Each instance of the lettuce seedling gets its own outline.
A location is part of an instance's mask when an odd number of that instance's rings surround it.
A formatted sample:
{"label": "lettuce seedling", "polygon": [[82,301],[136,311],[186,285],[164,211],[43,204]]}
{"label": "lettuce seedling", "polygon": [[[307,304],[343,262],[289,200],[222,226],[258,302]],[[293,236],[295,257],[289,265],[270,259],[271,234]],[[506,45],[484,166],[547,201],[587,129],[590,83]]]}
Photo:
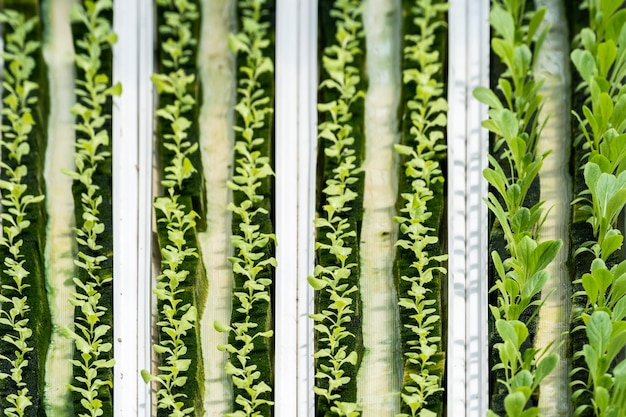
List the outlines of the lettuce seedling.
{"label": "lettuce seedling", "polygon": [[354,324],[359,313],[357,240],[358,192],[361,181],[360,157],[357,152],[360,147],[360,127],[354,120],[354,109],[361,104],[365,95],[360,68],[355,64],[363,54],[361,44],[364,36],[362,18],[362,6],[359,1],[347,0],[334,1],[330,15],[336,18],[333,41],[324,50],[322,60],[325,76],[318,87],[330,101],[318,103],[318,110],[322,121],[318,127],[318,137],[323,144],[323,150],[329,172],[325,176],[325,187],[322,191],[321,213],[314,223],[317,230],[316,246],[317,260],[313,276],[309,278],[309,283],[317,292],[318,305],[315,313],[310,316],[315,322],[316,339],[315,364],[316,370],[314,391],[318,399],[318,414],[331,413],[339,416],[360,415],[355,393],[356,372],[360,361],[358,347],[360,330]]}
{"label": "lettuce seedling", "polygon": [[237,103],[234,107],[235,114],[234,173],[227,185],[233,192],[233,202],[226,207],[233,213],[231,243],[234,250],[233,256],[229,258],[235,278],[231,325],[216,324],[216,329],[229,333],[229,343],[218,348],[229,353],[230,360],[225,367],[226,374],[230,376],[234,390],[233,412],[228,416],[271,415],[272,399],[272,373],[270,365],[270,356],[273,333],[271,329],[271,292],[273,272],[277,264],[272,252],[276,241],[270,220],[271,178],[274,174],[271,164],[271,144],[272,134],[274,62],[271,56],[271,23],[267,16],[269,4],[267,0],[239,0],[237,4],[240,21],[239,32],[230,34],[228,41],[231,51],[238,55]]}
{"label": "lettuce seedling", "polygon": [[0,241],[4,253],[2,286],[0,290],[0,325],[2,329],[0,361],[0,385],[5,398],[1,399],[5,416],[16,417],[32,412],[34,391],[38,388],[29,381],[36,377],[38,364],[33,359],[38,357],[33,336],[33,324],[30,319],[34,300],[30,299],[29,291],[37,277],[32,275],[31,264],[26,262],[26,256],[32,256],[32,236],[27,236],[31,223],[36,222],[38,213],[34,208],[44,200],[44,195],[33,195],[27,184],[34,174],[28,171],[28,161],[34,134],[35,124],[33,113],[37,111],[39,85],[33,81],[35,65],[34,54],[40,49],[40,43],[28,39],[39,23],[38,17],[26,18],[22,13],[8,9],[0,12],[0,23],[4,24],[5,42],[2,58],[4,62],[3,79],[4,98],[2,112],[2,130],[0,167],[3,172],[0,182],[2,231]]}
{"label": "lettuce seedling", "polygon": [[120,95],[122,91],[121,84],[112,84],[106,72],[103,53],[118,40],[111,28],[110,13],[113,8],[112,0],[87,1],[74,5],[71,11],[72,23],[82,28],[85,32],[82,38],[74,41],[76,50],[75,65],[84,78],[75,81],[77,101],[71,110],[76,119],[75,171],[66,171],[76,184],[79,193],[75,236],[79,251],[74,262],[79,269],[78,277],[73,279],[76,290],[69,301],[75,308],[74,329],[65,329],[65,334],[74,341],[76,353],[72,362],[74,369],[74,381],[68,387],[83,398],[77,405],[81,413],[94,416],[112,412],[110,393],[113,384],[111,371],[114,366],[110,312],[111,306],[103,303],[103,295],[112,282],[110,251],[102,243],[112,235],[104,219],[111,216],[103,212],[111,193],[97,178],[105,165],[110,164],[110,139],[111,97]]}
{"label": "lettuce seedling", "polygon": [[399,215],[393,218],[399,225],[400,235],[396,245],[404,250],[398,253],[397,267],[401,282],[398,286],[401,325],[410,331],[403,341],[404,373],[401,395],[404,412],[397,417],[437,414],[434,410],[441,410],[441,403],[433,397],[436,393],[443,391],[442,382],[443,358],[441,340],[440,294],[436,282],[448,272],[443,265],[448,255],[438,254],[438,230],[433,227],[432,209],[443,197],[443,176],[440,160],[445,158],[444,129],[447,124],[447,102],[444,96],[444,82],[437,79],[443,65],[436,44],[438,32],[443,25],[442,16],[448,9],[448,2],[422,1],[409,8],[412,22],[419,30],[419,35],[410,33],[405,34],[403,82],[409,94],[406,104],[407,134],[403,143],[395,146],[396,152],[402,157],[404,179],[411,184],[410,192],[401,192],[402,207]]}

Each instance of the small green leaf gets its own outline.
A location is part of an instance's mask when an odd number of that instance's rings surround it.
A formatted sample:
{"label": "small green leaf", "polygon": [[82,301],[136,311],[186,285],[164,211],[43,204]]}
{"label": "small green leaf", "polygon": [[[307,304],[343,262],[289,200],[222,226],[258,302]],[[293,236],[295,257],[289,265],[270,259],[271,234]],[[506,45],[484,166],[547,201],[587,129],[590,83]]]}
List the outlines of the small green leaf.
{"label": "small green leaf", "polygon": [[319,279],[309,275],[308,280],[309,283],[313,289],[317,291],[321,290],[326,287],[327,283],[325,280]]}
{"label": "small green leaf", "polygon": [[215,330],[221,333],[229,332],[231,330],[230,326],[228,326],[225,324],[217,320],[214,321],[214,326]]}
{"label": "small green leaf", "polygon": [[150,383],[154,378],[147,370],[143,369],[140,372],[143,380],[146,384]]}

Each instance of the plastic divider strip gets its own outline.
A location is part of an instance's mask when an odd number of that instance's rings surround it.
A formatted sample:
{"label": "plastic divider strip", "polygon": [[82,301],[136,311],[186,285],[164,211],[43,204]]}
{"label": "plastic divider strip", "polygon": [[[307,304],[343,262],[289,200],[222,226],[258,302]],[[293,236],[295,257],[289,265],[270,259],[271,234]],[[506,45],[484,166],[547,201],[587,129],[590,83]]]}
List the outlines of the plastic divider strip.
{"label": "plastic divider strip", "polygon": [[489,60],[489,0],[451,0],[449,12],[449,67],[448,90],[449,109],[448,144],[449,153],[448,166],[448,208],[449,245],[447,389],[447,415],[462,416],[485,416],[488,406],[488,371],[487,304],[487,208],[482,199],[487,195],[487,184],[482,175],[483,169],[487,167],[488,135],[481,125],[487,114],[487,108],[473,99],[472,92],[475,87],[489,84],[488,64]]}
{"label": "plastic divider strip", "polygon": [[297,293],[298,259],[299,240],[297,191],[299,187],[298,140],[298,107],[294,104],[298,102],[298,12],[300,3],[292,0],[277,0],[276,33],[276,62],[275,75],[276,95],[275,168],[276,175],[275,190],[275,222],[277,240],[276,257],[278,263],[275,279],[275,383],[274,394],[275,398],[274,415],[278,417],[292,417],[296,415],[297,401],[296,385],[297,369],[295,365],[297,361]]}
{"label": "plastic divider strip", "polygon": [[[151,154],[150,144],[152,127],[151,122],[146,127],[146,121],[151,119],[151,93],[146,95],[145,84],[149,83],[152,61],[152,3],[148,0],[131,1],[115,0],[113,27],[119,40],[113,47],[113,72],[114,82],[122,82],[123,96],[114,98],[113,111],[113,221],[115,254],[114,261],[114,343],[116,365],[114,369],[114,413],[116,417],[150,416],[150,387],[141,381],[140,372],[142,368],[149,369],[150,346],[149,281],[151,195],[145,196],[145,183],[150,182]],[[148,157],[148,166],[143,165]]]}
{"label": "plastic divider strip", "polygon": [[314,382],[314,365],[313,358],[314,348],[313,323],[308,314],[314,313],[314,292],[306,277],[313,274],[314,262],[314,231],[313,220],[315,215],[317,134],[317,87],[318,81],[317,48],[318,12],[316,0],[304,0],[299,2],[300,6],[298,18],[299,35],[298,42],[298,115],[298,141],[300,145],[298,156],[300,169],[299,173],[297,198],[299,202],[298,236],[298,271],[297,275],[298,285],[298,332],[297,336],[298,350],[297,374],[298,397],[297,415],[301,417],[314,416],[315,403],[313,390]]}

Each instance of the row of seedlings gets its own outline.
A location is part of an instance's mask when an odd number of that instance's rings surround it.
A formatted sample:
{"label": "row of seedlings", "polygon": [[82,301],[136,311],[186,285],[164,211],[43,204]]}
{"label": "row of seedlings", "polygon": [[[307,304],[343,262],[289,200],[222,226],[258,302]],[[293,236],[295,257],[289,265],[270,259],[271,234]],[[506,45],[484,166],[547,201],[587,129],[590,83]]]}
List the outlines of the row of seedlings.
{"label": "row of seedlings", "polygon": [[359,416],[357,401],[357,375],[363,352],[359,282],[359,239],[364,181],[361,167],[364,149],[364,113],[365,79],[363,75],[365,48],[361,1],[353,0],[325,0],[319,2],[319,22],[320,34],[319,53],[321,64],[318,105],[318,136],[319,140],[317,204],[314,276],[309,277],[309,282],[315,290],[315,312],[311,316],[315,323],[315,375],[316,416]]}
{"label": "row of seedlings", "polygon": [[404,2],[403,109],[402,143],[395,147],[402,160],[399,184],[399,214],[395,219],[400,229],[395,264],[400,320],[401,350],[404,366],[401,397],[402,403],[401,416],[443,415],[443,379],[445,356],[443,350],[442,329],[442,280],[447,272],[444,263],[447,259],[439,239],[444,211],[444,174],[442,164],[446,157],[445,134],[448,107],[445,95],[444,65],[440,53],[444,53],[445,15],[448,8],[448,1],[429,0],[420,2]]}
{"label": "row of seedlings", "polygon": [[236,7],[238,32],[229,34],[229,45],[232,52],[237,54],[236,65],[237,71],[235,117],[234,166],[231,180],[227,184],[233,193],[233,200],[227,207],[232,213],[232,236],[233,256],[228,259],[232,264],[234,279],[231,320],[230,325],[215,322],[216,331],[228,332],[228,343],[218,347],[229,354],[231,360],[225,364],[225,372],[231,378],[233,391],[233,410],[230,416],[269,416],[273,414],[273,331],[272,302],[274,269],[277,264],[274,256],[275,236],[273,232],[272,215],[273,176],[272,159],[274,109],[274,49],[275,5],[273,0],[239,0]]}
{"label": "row of seedlings", "polygon": [[626,202],[626,95],[623,88],[626,77],[626,13],[621,1],[594,0],[578,5],[584,9],[576,14],[589,22],[578,33],[575,39],[576,48],[571,53],[572,62],[577,74],[573,129],[575,133],[574,153],[575,192],[578,198],[574,202],[574,223],[571,228],[574,271],[574,287],[571,329],[571,346],[574,362],[571,383],[575,416],[611,416],[623,415],[626,405],[626,361],[620,360],[619,353],[626,345],[626,264],[622,250],[623,238],[618,222]]}
{"label": "row of seedlings", "polygon": [[492,134],[493,141],[489,158],[491,167],[483,172],[491,188],[486,200],[491,214],[490,306],[491,313],[490,328],[491,369],[490,384],[491,396],[490,416],[505,416],[536,415],[539,411],[535,397],[540,383],[555,367],[559,358],[557,354],[534,347],[533,336],[536,331],[536,315],[548,294],[543,294],[542,289],[550,277],[545,269],[561,248],[561,240],[540,240],[540,229],[547,213],[538,197],[539,190],[538,175],[544,160],[549,152],[537,156],[536,147],[543,127],[537,116],[543,105],[543,99],[538,93],[542,83],[534,78],[536,59],[548,28],[539,29],[546,9],[527,11],[525,2],[509,0],[493,0],[491,10],[492,48],[496,58],[495,69],[499,74],[491,89],[480,87],[473,92],[476,98],[489,106],[489,119],[482,123]]}
{"label": "row of seedlings", "polygon": [[3,28],[3,40],[2,137],[0,144],[0,178],[2,233],[0,239],[0,255],[2,262],[0,282],[0,412],[5,416],[45,416],[43,401],[45,360],[51,333],[49,309],[45,288],[44,263],[45,230],[47,217],[44,204],[43,155],[45,155],[48,107],[46,70],[40,49],[42,30],[39,1],[16,1],[6,0],[1,3],[0,22]]}
{"label": "row of seedlings", "polygon": [[72,192],[74,196],[75,238],[77,246],[76,269],[74,279],[75,291],[69,301],[74,307],[74,328],[66,331],[74,342],[73,379],[69,387],[73,393],[73,406],[75,414],[112,416],[113,412],[112,386],[114,365],[112,336],[113,272],[112,190],[111,133],[112,98],[121,94],[121,84],[112,85],[112,46],[118,39],[112,28],[113,0],[90,1],[86,0],[74,5],[71,11],[72,31],[75,53],[76,82],[75,86],[76,101],[71,110],[75,118],[75,170],[65,172],[72,177]]}
{"label": "row of seedlings", "polygon": [[157,58],[158,72],[151,77],[158,92],[156,132],[160,157],[161,191],[154,203],[158,244],[160,251],[160,270],[154,291],[157,299],[157,341],[153,346],[157,359],[157,370],[152,376],[146,371],[142,372],[144,379],[155,383],[157,416],[203,416],[204,378],[199,322],[207,295],[208,285],[197,243],[197,231],[204,228],[204,193],[201,163],[198,147],[199,82],[196,73],[197,40],[199,28],[199,2],[192,0],[157,0],[156,8],[158,39]]}

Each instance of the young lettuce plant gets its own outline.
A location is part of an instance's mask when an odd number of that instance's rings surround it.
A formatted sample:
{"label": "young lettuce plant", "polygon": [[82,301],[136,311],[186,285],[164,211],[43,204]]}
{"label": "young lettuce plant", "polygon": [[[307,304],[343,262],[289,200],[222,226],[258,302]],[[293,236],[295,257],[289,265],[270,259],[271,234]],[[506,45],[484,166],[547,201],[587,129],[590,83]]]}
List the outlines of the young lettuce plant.
{"label": "young lettuce plant", "polygon": [[482,124],[495,135],[494,152],[501,151],[502,166],[494,156],[489,157],[492,168],[485,169],[484,175],[495,193],[490,192],[486,201],[497,222],[505,247],[491,252],[496,276],[492,292],[496,293],[497,303],[490,307],[499,341],[493,345],[499,356],[492,367],[498,377],[498,383],[489,415],[534,416],[539,414],[538,406],[527,405],[540,383],[554,368],[558,361],[558,355],[531,347],[529,327],[547,295],[540,293],[549,277],[545,269],[561,247],[561,240],[539,241],[539,232],[545,217],[542,202],[532,202],[532,191],[543,161],[548,153],[536,156],[536,144],[540,137],[542,128],[537,116],[543,105],[543,98],[537,93],[542,84],[532,76],[537,54],[547,33],[547,29],[538,31],[545,12],[543,8],[530,13],[525,12],[525,2],[504,0],[493,2],[490,19],[494,34],[492,47],[505,69],[498,81],[498,93],[483,87],[475,90],[474,95],[482,102],[490,106],[489,119]]}
{"label": "young lettuce plant", "polygon": [[441,277],[447,273],[442,264],[447,258],[438,246],[438,225],[441,220],[443,204],[443,174],[439,161],[445,158],[444,129],[447,123],[447,102],[444,96],[444,82],[438,78],[443,66],[436,43],[439,29],[445,25],[441,15],[449,9],[447,2],[425,0],[408,6],[407,14],[415,30],[405,29],[404,63],[403,76],[407,98],[403,144],[395,146],[403,161],[403,176],[400,183],[410,184],[410,188],[400,191],[403,206],[400,210],[401,214],[393,219],[401,226],[396,263],[399,277],[398,288],[402,342],[402,350],[404,357],[404,374],[401,396],[403,413],[398,416],[440,415],[443,403],[438,393],[443,391],[442,380],[444,365],[441,337]]}
{"label": "young lettuce plant", "polygon": [[229,343],[218,347],[230,354],[230,362],[226,363],[225,371],[232,379],[234,396],[233,412],[227,416],[272,416],[272,359],[270,355],[273,333],[271,311],[271,291],[273,271],[277,264],[273,254],[276,236],[272,233],[270,201],[272,197],[271,178],[274,174],[270,160],[272,137],[274,64],[271,54],[272,46],[270,30],[273,24],[269,17],[269,9],[274,5],[266,0],[240,0],[237,4],[240,21],[240,31],[229,35],[229,45],[232,51],[237,54],[238,72],[234,153],[235,169],[228,186],[233,192],[233,202],[227,206],[233,214],[231,242],[235,253],[230,259],[235,277],[231,322],[228,326],[221,323],[215,323],[216,330],[229,333]]}
{"label": "young lettuce plant", "polygon": [[623,88],[623,81],[626,73],[626,13],[619,2],[591,0],[585,3],[589,16],[589,25],[578,34],[579,48],[572,51],[571,58],[581,80],[578,89],[583,93],[584,101],[574,111],[581,132],[576,144],[581,150],[579,165],[583,173],[578,198],[574,200],[576,221],[587,226],[588,233],[574,254],[577,258],[576,280],[577,290],[573,296],[575,308],[572,313],[574,344],[574,356],[578,366],[572,371],[573,400],[576,406],[575,416],[623,415],[615,405],[623,400],[617,396],[623,395],[620,376],[623,362],[615,366],[614,356],[606,357],[605,340],[596,334],[602,329],[619,340],[620,336],[614,334],[615,328],[621,326],[624,292],[623,262],[612,267],[621,257],[619,252],[623,245],[623,236],[617,224],[626,202],[626,95]]}
{"label": "young lettuce plant", "polygon": [[167,195],[156,198],[154,205],[157,223],[157,232],[161,258],[161,269],[154,292],[157,298],[159,339],[153,347],[159,358],[158,371],[155,376],[144,370],[142,376],[146,382],[156,382],[157,416],[203,415],[203,402],[204,380],[198,322],[201,311],[197,307],[206,295],[205,275],[199,258],[196,232],[202,217],[197,210],[200,199],[198,160],[196,79],[195,74],[195,39],[199,15],[197,2],[189,1],[158,0],[158,31],[163,37],[158,49],[161,72],[153,75],[152,80],[159,94],[157,133],[160,143],[162,170],[161,184]]}
{"label": "young lettuce plant", "polygon": [[111,157],[111,129],[112,97],[121,95],[121,84],[111,84],[111,46],[118,40],[111,28],[113,4],[112,0],[85,1],[72,7],[71,15],[76,54],[75,63],[77,71],[76,90],[76,102],[71,111],[76,118],[75,127],[76,134],[75,171],[65,171],[74,181],[76,227],[75,234],[78,252],[75,264],[78,268],[74,282],[76,290],[69,302],[75,307],[74,329],[66,329],[66,334],[74,341],[75,353],[72,362],[74,369],[74,379],[69,387],[74,393],[76,413],[93,416],[100,415],[109,416],[113,414],[112,393],[114,359],[112,348],[112,268]]}
{"label": "young lettuce plant", "polygon": [[0,274],[0,409],[4,416],[14,417],[45,415],[42,404],[44,365],[50,333],[49,311],[45,292],[43,270],[43,251],[45,212],[41,203],[44,199],[42,174],[37,162],[38,152],[44,152],[45,141],[44,100],[40,96],[38,78],[44,71],[41,67],[40,43],[36,36],[41,33],[37,6],[23,5],[24,12],[6,8],[0,14],[4,34],[3,96],[0,180],[2,232],[0,236],[0,251],[4,268]]}
{"label": "young lettuce plant", "polygon": [[322,55],[323,76],[320,86],[321,103],[317,104],[321,122],[318,127],[323,168],[322,175],[325,186],[318,202],[320,209],[315,224],[317,230],[316,253],[317,258],[313,276],[308,281],[316,291],[316,312],[310,316],[316,323],[315,372],[316,416],[359,416],[360,412],[356,400],[356,375],[361,360],[362,336],[359,320],[360,315],[358,239],[362,203],[359,197],[363,184],[361,169],[361,151],[363,140],[363,128],[359,113],[363,106],[364,88],[359,64],[363,54],[362,2],[351,0],[337,0],[326,10],[322,7],[320,11],[321,18],[328,26],[328,39]]}

